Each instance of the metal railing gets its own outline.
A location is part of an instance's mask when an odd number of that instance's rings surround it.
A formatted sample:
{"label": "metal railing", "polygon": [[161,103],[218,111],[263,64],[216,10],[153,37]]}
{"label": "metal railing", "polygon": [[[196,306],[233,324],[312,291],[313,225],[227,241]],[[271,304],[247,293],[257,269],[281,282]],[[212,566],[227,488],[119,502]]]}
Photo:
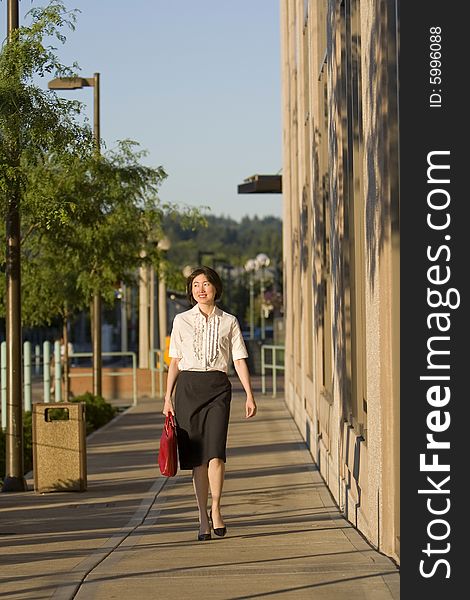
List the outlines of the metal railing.
{"label": "metal railing", "polygon": [[[284,361],[284,353],[285,347],[278,345],[261,345],[261,371],[262,395],[266,394],[266,370],[271,368],[272,374],[272,390],[273,388],[272,398],[276,397],[277,391],[277,372],[285,370]],[[271,352],[271,363],[266,362],[266,353],[267,351]],[[278,352],[282,352],[282,364],[280,357],[276,356]]]}
{"label": "metal railing", "polygon": [[[23,405],[25,411],[32,411],[32,349],[31,342],[25,341],[23,345]],[[7,351],[6,342],[2,341],[0,347],[0,390],[1,400],[0,405],[1,421],[0,426],[4,431],[7,426]]]}
{"label": "metal railing", "polygon": [[[32,387],[33,363],[32,344],[28,341],[23,342],[23,351],[22,355],[23,361],[23,402],[24,410],[30,412],[32,409]],[[0,426],[5,431],[7,424],[7,351],[6,342],[2,341],[0,347],[0,392],[1,400],[0,405],[1,421]],[[50,401],[50,358],[51,354],[50,350],[51,342],[44,342],[44,361],[47,361],[47,391]],[[34,351],[34,375],[40,375],[41,356],[40,346],[36,345]]]}
{"label": "metal railing", "polygon": [[[137,357],[135,352],[123,352],[118,351],[114,352],[102,352],[102,357],[111,356],[132,356],[132,381],[133,405],[137,405]],[[76,353],[72,353],[68,358],[92,357],[94,353],[90,352],[80,352]],[[82,373],[71,373],[68,375],[72,378],[79,377],[88,377],[92,375],[92,371]],[[115,377],[122,376],[129,376],[128,372],[120,373],[122,372],[106,371],[106,376],[111,376]]]}
{"label": "metal railing", "polygon": [[[62,398],[62,368],[60,353],[60,343],[56,340],[52,353],[52,344],[48,341],[44,341],[41,355],[41,347],[37,344],[34,349],[34,357],[31,342],[25,341],[23,345],[23,405],[25,411],[32,411],[32,377],[40,376],[42,369],[43,390],[44,402],[49,403],[52,399],[52,394],[54,390],[54,402],[60,402]],[[7,424],[7,354],[6,341],[0,343],[0,427],[5,431]],[[132,372],[111,372],[107,370],[105,375],[114,377],[132,375],[132,386],[133,404],[137,405],[137,357],[135,352],[103,352],[101,356],[130,356],[132,360]],[[159,379],[160,391],[163,396],[163,352],[158,349],[151,352],[158,354],[159,368]],[[91,352],[77,352],[69,355],[69,359],[93,357]],[[156,368],[154,360],[151,364],[153,369],[152,378],[152,397],[155,397],[155,376]],[[78,373],[69,372],[69,377],[92,377],[92,371],[88,372]],[[52,365],[54,377],[51,382],[51,369]]]}

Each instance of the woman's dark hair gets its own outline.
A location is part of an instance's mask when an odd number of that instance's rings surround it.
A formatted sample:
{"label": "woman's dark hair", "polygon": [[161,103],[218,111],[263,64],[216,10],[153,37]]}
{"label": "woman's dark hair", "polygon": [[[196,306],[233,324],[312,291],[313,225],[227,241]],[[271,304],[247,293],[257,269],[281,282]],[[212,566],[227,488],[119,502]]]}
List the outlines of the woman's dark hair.
{"label": "woman's dark hair", "polygon": [[221,298],[223,290],[223,285],[219,275],[215,270],[209,267],[205,266],[201,266],[193,270],[187,279],[186,290],[187,298],[192,307],[197,303],[193,296],[192,291],[192,284],[194,279],[198,276],[202,274],[206,276],[208,281],[215,287],[216,291],[215,300],[216,302]]}

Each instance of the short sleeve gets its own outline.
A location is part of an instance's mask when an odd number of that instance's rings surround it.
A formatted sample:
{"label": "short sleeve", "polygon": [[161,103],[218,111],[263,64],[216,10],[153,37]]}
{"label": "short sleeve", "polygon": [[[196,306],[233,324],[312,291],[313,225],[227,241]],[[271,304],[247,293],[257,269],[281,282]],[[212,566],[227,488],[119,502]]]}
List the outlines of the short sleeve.
{"label": "short sleeve", "polygon": [[173,319],[172,333],[171,331],[169,350],[169,357],[174,358],[182,358],[181,339],[181,334],[179,328],[177,316]]}
{"label": "short sleeve", "polygon": [[238,321],[235,317],[232,327],[231,343],[231,347],[232,359],[235,360],[243,359],[248,357],[248,355],[242,334]]}

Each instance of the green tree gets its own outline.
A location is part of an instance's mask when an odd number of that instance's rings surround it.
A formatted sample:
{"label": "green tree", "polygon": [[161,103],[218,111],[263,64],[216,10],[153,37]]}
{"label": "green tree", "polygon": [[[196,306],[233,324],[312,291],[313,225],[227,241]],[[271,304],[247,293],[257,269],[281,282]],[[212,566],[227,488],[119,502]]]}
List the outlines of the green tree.
{"label": "green tree", "polygon": [[[8,249],[4,243],[5,264],[9,288],[9,309],[11,329],[8,339],[10,357],[9,385],[10,409],[8,419],[9,463],[6,481],[3,489],[19,490],[23,487],[21,470],[22,460],[22,425],[20,365],[21,361],[20,264],[21,224],[23,215],[29,210],[25,201],[29,170],[51,152],[55,152],[58,157],[80,148],[80,142],[88,137],[88,132],[77,124],[75,119],[79,104],[59,101],[43,91],[32,82],[35,76],[43,76],[47,73],[67,74],[67,70],[59,64],[51,47],[44,47],[43,40],[50,35],[63,40],[60,30],[67,22],[73,27],[74,13],[68,15],[60,2],[54,1],[45,9],[32,11],[32,25],[9,31],[8,43],[4,44],[0,53],[0,217],[6,225],[5,237],[8,241]],[[49,219],[53,220],[58,216],[51,212]]]}
{"label": "green tree", "polygon": [[[70,75],[72,71],[58,62],[54,47],[42,44],[45,38],[55,38],[63,43],[65,39],[60,30],[66,26],[74,28],[75,12],[67,12],[61,2],[53,1],[44,9],[31,10],[31,25],[14,30],[8,43],[3,45],[0,55],[0,238],[2,245],[3,264],[5,264],[5,220],[12,206],[18,210],[21,224],[20,240],[23,251],[25,242],[34,234],[42,235],[73,219],[75,214],[75,205],[73,201],[63,203],[63,196],[47,184],[53,172],[66,173],[71,162],[81,160],[89,154],[92,146],[91,130],[78,124],[77,119],[81,105],[74,101],[61,100],[49,92],[41,90],[34,82],[34,78],[52,73],[61,76]],[[22,254],[28,260],[37,250],[37,245]],[[0,311],[4,312],[4,293],[0,297]],[[3,279],[0,287],[5,288]]]}
{"label": "green tree", "polygon": [[[56,163],[68,158],[71,154],[80,155],[90,147],[91,131],[76,121],[81,105],[75,101],[64,100],[38,87],[34,82],[35,77],[53,73],[57,76],[72,75],[72,70],[58,63],[53,46],[43,46],[44,38],[53,37],[63,42],[65,38],[59,31],[65,26],[74,27],[75,12],[67,13],[61,1],[52,1],[46,9],[35,9],[31,11],[32,22],[29,27],[22,27],[14,31],[9,43],[3,45],[0,54],[0,209],[4,218],[11,194],[19,194],[21,198],[20,206],[21,214],[27,214],[32,208],[24,195],[29,186],[29,178],[33,168],[42,166],[52,154]],[[48,224],[65,218],[63,207],[48,204],[46,199],[36,195],[33,202],[36,207],[43,202],[43,216]]]}
{"label": "green tree", "polygon": [[[276,296],[275,311],[279,312],[280,301],[277,295],[282,289],[282,221],[276,217],[245,217],[239,222],[227,217],[211,215],[207,217],[207,230],[183,230],[178,221],[166,220],[164,225],[172,243],[168,256],[173,266],[175,276],[172,281],[174,290],[183,292],[185,280],[181,272],[185,265],[195,266],[201,261],[217,269],[222,278],[225,290],[223,300],[227,309],[249,323],[249,291],[248,274],[243,270],[247,260],[255,257],[262,252],[267,254],[271,261],[266,277],[266,292]],[[259,277],[256,277],[256,294],[259,294]],[[259,316],[259,306],[255,314]]]}
{"label": "green tree", "polygon": [[[120,142],[114,150],[96,155],[91,130],[76,123],[81,105],[74,101],[62,100],[54,92],[40,90],[32,81],[38,75],[73,76],[74,72],[58,63],[53,46],[44,47],[43,40],[52,36],[63,42],[62,28],[67,25],[74,28],[75,12],[67,13],[62,2],[53,0],[47,8],[32,10],[32,26],[20,28],[0,53],[0,209],[5,217],[12,195],[18,194],[21,217],[21,238],[24,321],[30,325],[50,323],[58,315],[65,322],[77,310],[88,304],[96,291],[106,300],[112,301],[117,281],[130,283],[141,260],[159,265],[162,258],[155,243],[163,236],[162,221],[164,213],[178,216],[183,225],[192,227],[202,222],[198,210],[159,204],[157,187],[166,175],[162,167],[148,167],[143,164],[145,153],[130,141]],[[0,294],[0,312],[6,310]],[[0,226],[0,237],[5,238],[5,232]]]}
{"label": "green tree", "polygon": [[[161,204],[157,194],[160,183],[166,176],[162,167],[152,168],[142,164],[145,153],[137,148],[133,141],[119,142],[115,150],[97,155],[91,151],[88,156],[70,157],[66,169],[63,163],[56,165],[52,161],[39,175],[36,180],[32,174],[30,193],[34,196],[41,187],[40,197],[48,196],[53,204],[67,207],[67,213],[73,214],[73,219],[65,217],[47,225],[41,224],[41,206],[28,215],[28,233],[23,246],[23,300],[24,322],[30,325],[49,323],[57,316],[62,318],[64,343],[67,349],[67,323],[73,314],[91,303],[92,296],[98,291],[105,302],[113,302],[117,282],[134,283],[138,266],[143,262],[153,263],[161,272],[168,271],[157,243],[163,236],[162,223],[165,214],[171,214],[187,227],[194,227],[203,223],[197,209]],[[67,398],[68,377],[65,373]],[[63,365],[67,368],[68,362],[66,357]]]}

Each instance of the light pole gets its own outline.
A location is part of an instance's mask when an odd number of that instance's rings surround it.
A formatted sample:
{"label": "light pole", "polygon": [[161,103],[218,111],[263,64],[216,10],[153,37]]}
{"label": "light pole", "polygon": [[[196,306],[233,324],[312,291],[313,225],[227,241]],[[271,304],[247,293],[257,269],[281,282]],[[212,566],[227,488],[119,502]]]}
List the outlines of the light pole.
{"label": "light pole", "polygon": [[264,280],[265,269],[270,263],[270,259],[265,253],[261,253],[256,256],[256,262],[261,272],[260,283],[260,297],[261,303],[260,307],[261,327],[261,340],[265,340],[265,323],[264,300],[264,291],[265,293]]}
{"label": "light pole", "polygon": [[[51,80],[48,84],[49,89],[60,90],[68,90],[81,89],[85,87],[93,87],[94,91],[94,118],[93,135],[96,155],[100,155],[100,73],[95,73],[93,77],[88,78],[78,77],[62,77]],[[101,326],[101,317],[102,307],[101,296],[98,290],[93,293],[92,310],[92,335],[93,357],[93,394],[101,396],[102,390]]]}
{"label": "light pole", "polygon": [[[149,359],[152,351],[156,349],[165,350],[167,327],[166,287],[164,278],[161,272],[157,272],[154,266],[142,263],[139,270],[139,368],[150,368]],[[170,249],[171,244],[169,239],[165,237],[156,242],[158,250],[165,252]],[[145,259],[146,253],[143,249],[140,256]]]}
{"label": "light pole", "polygon": [[[139,354],[139,369],[145,369],[149,367],[149,351],[150,347],[149,324],[149,304],[150,306],[149,297],[149,275],[150,267],[144,261],[139,268],[139,318],[138,322],[139,330],[138,340]],[[144,259],[146,254],[142,249],[140,256]]]}
{"label": "light pole", "polygon": [[[163,274],[160,269],[158,276],[158,324],[160,347],[163,353],[165,353],[167,332],[167,296],[165,279]],[[157,248],[165,254],[171,247],[171,241],[166,236],[158,241]]]}
{"label": "light pole", "polygon": [[[10,185],[6,221],[6,300],[7,304],[6,319],[7,363],[7,425],[6,448],[6,472],[2,492],[26,491],[27,487],[24,477],[22,407],[22,378],[21,369],[22,361],[21,296],[20,276],[21,272],[20,243],[20,192],[18,184]],[[9,42],[12,34],[19,26],[19,7],[18,0],[8,0],[7,12],[8,34]],[[19,147],[18,140],[14,140],[15,146]],[[19,150],[15,159],[19,162]]]}
{"label": "light pole", "polygon": [[257,269],[257,263],[255,259],[248,259],[245,264],[244,268],[248,272],[249,276],[249,287],[250,303],[249,307],[250,323],[250,339],[254,339],[254,273]]}
{"label": "light pole", "polygon": [[127,295],[128,293],[126,284],[123,282],[121,282],[120,312],[121,322],[121,352],[127,352],[128,348],[128,343],[127,320]]}
{"label": "light pole", "polygon": [[150,267],[149,290],[149,350],[151,351],[159,347],[158,316],[158,290],[157,275],[155,267],[153,265]]}

